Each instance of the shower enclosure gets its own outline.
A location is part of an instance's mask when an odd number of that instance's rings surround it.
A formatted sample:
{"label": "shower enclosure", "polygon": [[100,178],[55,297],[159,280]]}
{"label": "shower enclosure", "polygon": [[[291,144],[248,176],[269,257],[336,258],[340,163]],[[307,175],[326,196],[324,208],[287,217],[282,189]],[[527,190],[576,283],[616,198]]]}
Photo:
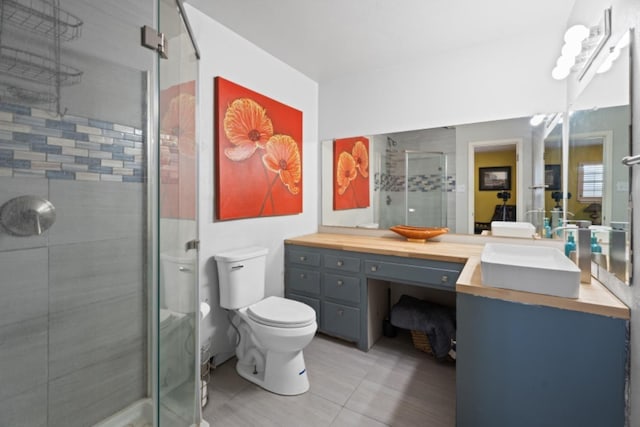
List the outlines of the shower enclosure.
{"label": "shower enclosure", "polygon": [[[196,239],[195,156],[195,53],[175,0],[4,0],[0,1],[0,296],[0,426],[91,426],[154,425],[187,426],[199,424],[200,385],[198,368],[196,254],[185,250],[185,243]],[[159,59],[157,53],[140,46],[140,29],[144,24],[164,31],[170,50],[169,59]],[[173,270],[161,268],[162,254],[169,254],[182,275],[165,280]],[[180,299],[181,306],[167,300],[167,295]]]}
{"label": "shower enclosure", "polygon": [[416,226],[447,226],[447,194],[448,190],[447,159],[445,153],[407,150],[403,151],[396,151],[386,150],[381,159],[381,167],[384,172],[381,174],[380,193],[379,201],[380,205],[379,228],[387,228],[394,225],[401,224]]}

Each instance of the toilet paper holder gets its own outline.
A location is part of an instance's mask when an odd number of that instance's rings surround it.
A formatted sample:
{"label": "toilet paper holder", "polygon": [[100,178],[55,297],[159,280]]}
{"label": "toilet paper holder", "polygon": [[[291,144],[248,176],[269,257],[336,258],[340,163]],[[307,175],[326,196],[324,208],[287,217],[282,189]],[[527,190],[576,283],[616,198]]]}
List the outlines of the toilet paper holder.
{"label": "toilet paper holder", "polygon": [[9,200],[0,207],[0,224],[11,234],[17,236],[31,236],[40,235],[52,226],[56,218],[56,209],[50,201],[36,196],[27,195],[17,197]]}

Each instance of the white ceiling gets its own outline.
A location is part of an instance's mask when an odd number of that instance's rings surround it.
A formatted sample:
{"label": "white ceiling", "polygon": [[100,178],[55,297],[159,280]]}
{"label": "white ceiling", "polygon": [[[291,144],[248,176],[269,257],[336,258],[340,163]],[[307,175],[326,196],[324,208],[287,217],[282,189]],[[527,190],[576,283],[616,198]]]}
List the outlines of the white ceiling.
{"label": "white ceiling", "polygon": [[[378,68],[411,61],[451,50],[467,48],[500,40],[552,32],[559,35],[558,48],[575,0],[290,0],[186,0],[191,4],[246,39],[318,82],[322,82],[363,67]],[[550,48],[550,59],[559,54]]]}

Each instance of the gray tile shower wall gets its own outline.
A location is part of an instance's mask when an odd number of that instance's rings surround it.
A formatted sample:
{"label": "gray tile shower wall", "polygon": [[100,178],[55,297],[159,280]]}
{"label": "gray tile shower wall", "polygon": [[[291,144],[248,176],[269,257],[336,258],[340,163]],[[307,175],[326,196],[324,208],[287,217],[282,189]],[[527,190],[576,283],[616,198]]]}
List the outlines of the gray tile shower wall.
{"label": "gray tile shower wall", "polygon": [[92,119],[67,115],[61,117],[44,110],[0,102],[0,176],[25,176],[64,180],[97,181],[144,182],[143,156],[143,134],[141,130],[133,127]]}
{"label": "gray tile shower wall", "polygon": [[146,167],[143,132],[133,127],[68,115],[61,118],[42,110],[0,103],[0,205],[17,196],[30,194],[50,200],[56,208],[56,223],[40,236],[18,237],[10,235],[0,225],[0,385],[0,426],[89,426],[147,394],[147,300],[145,251]]}

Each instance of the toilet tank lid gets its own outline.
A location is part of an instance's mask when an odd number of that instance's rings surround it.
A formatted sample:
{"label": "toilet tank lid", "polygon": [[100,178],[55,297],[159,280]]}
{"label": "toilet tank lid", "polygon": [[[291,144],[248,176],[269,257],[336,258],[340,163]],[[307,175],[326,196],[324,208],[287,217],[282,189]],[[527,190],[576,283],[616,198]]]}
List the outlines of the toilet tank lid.
{"label": "toilet tank lid", "polygon": [[268,249],[260,247],[254,246],[255,247],[250,247],[232,250],[218,254],[214,257],[216,261],[233,262],[264,256],[268,253]]}

